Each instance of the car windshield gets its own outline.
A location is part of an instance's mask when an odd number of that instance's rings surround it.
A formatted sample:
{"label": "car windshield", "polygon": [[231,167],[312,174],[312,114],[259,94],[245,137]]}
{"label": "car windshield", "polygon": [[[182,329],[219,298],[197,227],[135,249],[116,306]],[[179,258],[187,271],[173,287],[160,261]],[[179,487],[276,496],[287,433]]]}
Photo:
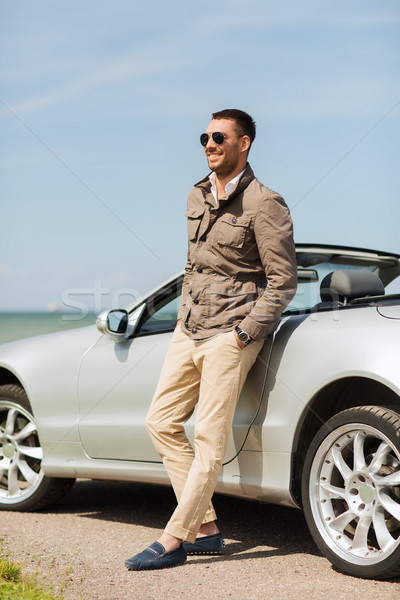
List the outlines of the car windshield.
{"label": "car windshield", "polygon": [[288,306],[285,312],[293,312],[311,308],[321,301],[320,294],[321,282],[327,274],[339,270],[357,270],[364,269],[375,273],[382,281],[385,286],[387,293],[396,293],[400,292],[399,281],[399,275],[400,269],[398,256],[382,255],[372,252],[355,252],[340,250],[333,252],[331,248],[325,253],[321,246],[321,251],[308,251],[306,247],[303,251],[298,249],[297,255],[298,269],[298,286],[296,294]]}
{"label": "car windshield", "polygon": [[[311,308],[321,301],[320,292],[320,285],[325,276],[334,271],[345,269],[352,269],[357,270],[361,268],[373,271],[375,267],[371,266],[367,267],[345,266],[329,262],[324,264],[316,265],[312,268],[305,270],[299,268],[298,275],[298,285],[296,293],[294,297],[286,309],[290,311],[302,310]],[[310,273],[309,278],[307,278],[307,271]]]}
{"label": "car windshield", "polygon": [[[313,246],[298,243],[297,248],[298,278],[298,286],[296,294],[284,313],[293,313],[311,309],[321,301],[320,292],[321,283],[325,276],[334,271],[351,269],[358,270],[362,269],[374,272],[381,280],[385,287],[385,294],[400,294],[400,256],[380,253],[373,251],[352,249],[343,247]],[[149,296],[148,304],[137,333],[144,335],[166,331],[172,331],[175,326],[181,299],[180,293],[181,291],[182,275],[164,287],[153,296]]]}

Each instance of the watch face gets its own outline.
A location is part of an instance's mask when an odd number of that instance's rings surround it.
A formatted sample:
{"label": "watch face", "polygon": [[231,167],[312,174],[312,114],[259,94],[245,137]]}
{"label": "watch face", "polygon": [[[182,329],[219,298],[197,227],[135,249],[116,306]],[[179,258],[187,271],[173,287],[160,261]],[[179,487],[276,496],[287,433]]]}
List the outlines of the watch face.
{"label": "watch face", "polygon": [[248,332],[241,331],[238,333],[238,337],[239,341],[243,342],[244,343],[248,342],[249,340],[250,339],[248,334],[246,333]]}

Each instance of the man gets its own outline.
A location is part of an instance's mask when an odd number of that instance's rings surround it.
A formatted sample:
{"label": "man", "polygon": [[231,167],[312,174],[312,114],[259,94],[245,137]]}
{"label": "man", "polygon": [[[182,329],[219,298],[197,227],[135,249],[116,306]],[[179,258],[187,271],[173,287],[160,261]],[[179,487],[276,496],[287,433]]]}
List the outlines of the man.
{"label": "man", "polygon": [[[147,429],[166,467],[178,501],[177,507],[161,536],[146,550],[126,561],[126,566],[132,570],[159,569],[184,563],[188,554],[222,554],[224,541],[216,523],[216,515],[211,501],[227,446],[236,405],[243,383],[263,344],[265,337],[272,333],[282,312],[294,295],[297,283],[297,272],[291,216],[284,200],[256,179],[247,161],[248,152],[255,137],[255,123],[247,113],[234,109],[228,109],[213,114],[206,131],[200,138],[212,173],[195,185],[188,198],[188,254],[178,320],[147,419]],[[197,404],[194,450],[186,438],[184,425],[192,414]]]}

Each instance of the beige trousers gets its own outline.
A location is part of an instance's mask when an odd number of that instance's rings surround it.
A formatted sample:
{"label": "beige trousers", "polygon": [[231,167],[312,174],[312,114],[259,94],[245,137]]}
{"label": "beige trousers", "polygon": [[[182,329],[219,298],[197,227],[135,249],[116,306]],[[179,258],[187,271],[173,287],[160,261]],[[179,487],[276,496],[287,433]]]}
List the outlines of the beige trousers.
{"label": "beige trousers", "polygon": [[[164,531],[180,539],[193,542],[202,523],[211,522],[217,518],[211,501],[225,454],[237,402],[246,377],[263,344],[263,340],[252,342],[242,349],[237,345],[233,330],[203,342],[194,342],[178,328],[174,332],[163,366],[155,394],[146,421],[148,431],[168,473],[178,501],[178,505]],[[194,450],[185,435],[184,426],[197,405],[194,446]]]}

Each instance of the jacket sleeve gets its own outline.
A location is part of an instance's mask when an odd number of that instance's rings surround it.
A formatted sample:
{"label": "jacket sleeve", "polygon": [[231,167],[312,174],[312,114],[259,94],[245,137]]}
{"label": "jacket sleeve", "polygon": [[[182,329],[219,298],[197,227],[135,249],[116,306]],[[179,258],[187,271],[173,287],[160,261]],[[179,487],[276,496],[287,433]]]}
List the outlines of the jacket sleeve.
{"label": "jacket sleeve", "polygon": [[276,194],[266,198],[262,203],[255,218],[254,229],[258,251],[264,268],[267,280],[267,287],[250,312],[238,326],[245,331],[255,340],[263,339],[273,331],[280,316],[295,294],[297,283],[297,267],[293,231],[293,225],[289,210],[282,197]]}

